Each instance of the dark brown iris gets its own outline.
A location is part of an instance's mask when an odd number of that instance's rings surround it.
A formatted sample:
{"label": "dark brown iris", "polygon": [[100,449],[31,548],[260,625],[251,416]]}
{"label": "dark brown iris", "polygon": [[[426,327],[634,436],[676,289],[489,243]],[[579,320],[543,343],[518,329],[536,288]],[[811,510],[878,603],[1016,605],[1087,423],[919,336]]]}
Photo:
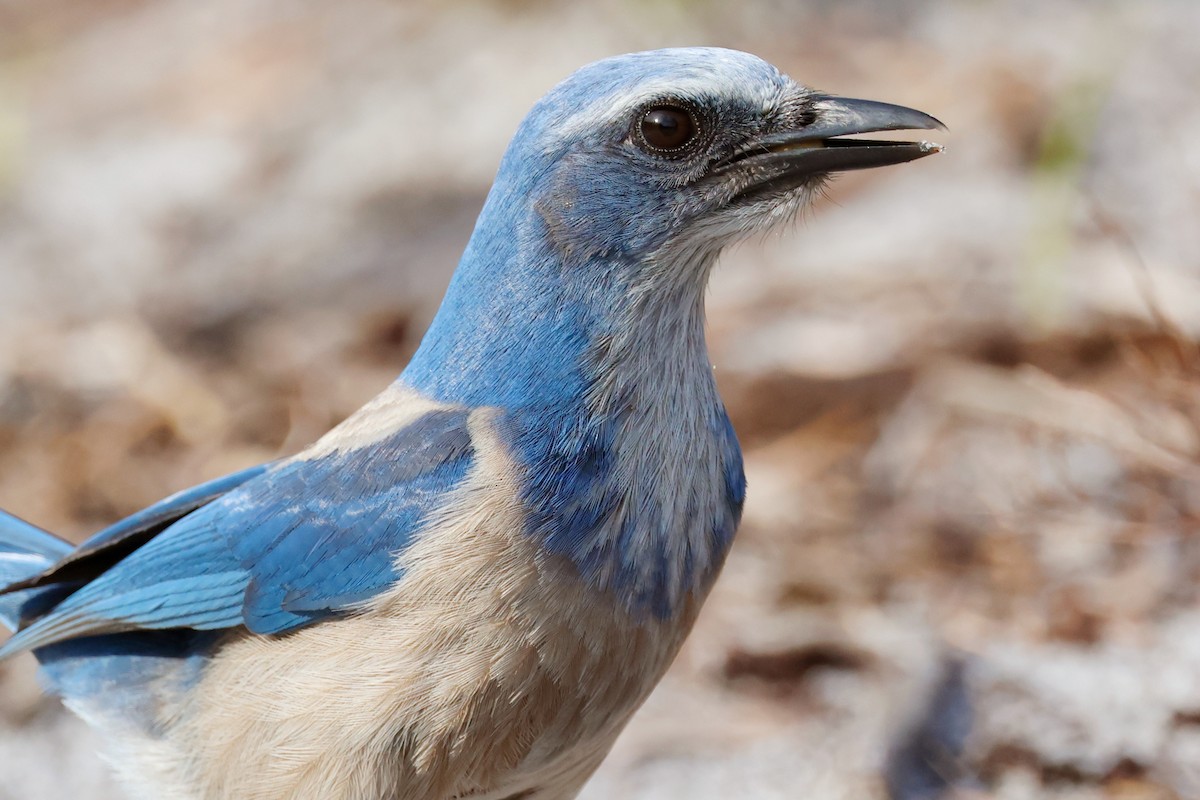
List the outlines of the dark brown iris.
{"label": "dark brown iris", "polygon": [[640,122],[640,131],[642,139],[650,148],[661,152],[668,153],[681,150],[694,140],[697,132],[693,116],[686,110],[676,106],[664,105],[651,108],[644,113]]}

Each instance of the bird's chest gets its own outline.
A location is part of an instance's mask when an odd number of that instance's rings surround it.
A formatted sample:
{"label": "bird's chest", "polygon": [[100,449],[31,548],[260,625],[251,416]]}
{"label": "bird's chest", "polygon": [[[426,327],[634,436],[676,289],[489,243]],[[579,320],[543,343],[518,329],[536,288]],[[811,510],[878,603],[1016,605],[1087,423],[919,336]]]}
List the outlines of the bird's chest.
{"label": "bird's chest", "polygon": [[721,566],[739,520],[744,489],[741,454],[723,408],[713,393],[685,391],[677,380],[663,387],[639,388],[639,392],[626,394],[617,410],[599,414],[577,429],[585,431],[561,450],[549,452],[530,469],[521,494],[529,510],[527,530],[544,548],[571,561],[585,581],[635,617],[668,620],[688,604],[703,598]]}

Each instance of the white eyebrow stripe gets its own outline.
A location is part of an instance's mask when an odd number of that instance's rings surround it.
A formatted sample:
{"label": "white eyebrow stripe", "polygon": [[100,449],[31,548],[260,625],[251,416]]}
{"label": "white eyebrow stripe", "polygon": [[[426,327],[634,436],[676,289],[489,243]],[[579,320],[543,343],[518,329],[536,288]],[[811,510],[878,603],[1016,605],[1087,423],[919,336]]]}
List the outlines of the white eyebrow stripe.
{"label": "white eyebrow stripe", "polygon": [[[658,99],[677,97],[684,99],[718,99],[726,98],[743,103],[747,100],[746,84],[740,85],[731,81],[717,81],[710,75],[697,75],[684,78],[666,79],[639,85],[635,91],[593,103],[572,114],[571,118],[557,130],[561,138],[570,139],[584,134],[589,130],[615,122],[631,113],[640,106]],[[763,91],[760,98],[762,113],[767,113],[779,102],[781,86],[772,86],[773,91]]]}

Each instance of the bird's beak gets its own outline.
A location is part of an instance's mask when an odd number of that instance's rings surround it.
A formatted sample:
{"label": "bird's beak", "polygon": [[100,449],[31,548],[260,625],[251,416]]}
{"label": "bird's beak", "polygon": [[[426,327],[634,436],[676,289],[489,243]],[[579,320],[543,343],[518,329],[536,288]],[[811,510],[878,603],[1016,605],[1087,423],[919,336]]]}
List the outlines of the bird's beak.
{"label": "bird's beak", "polygon": [[740,179],[734,200],[752,200],[783,193],[807,184],[814,178],[831,173],[899,164],[940,152],[941,145],[924,141],[915,142],[838,138],[852,135],[882,131],[921,129],[946,129],[942,123],[928,114],[902,106],[879,102],[821,95],[813,103],[815,118],[811,123],[795,129],[763,137],[714,168],[713,175],[736,173]]}

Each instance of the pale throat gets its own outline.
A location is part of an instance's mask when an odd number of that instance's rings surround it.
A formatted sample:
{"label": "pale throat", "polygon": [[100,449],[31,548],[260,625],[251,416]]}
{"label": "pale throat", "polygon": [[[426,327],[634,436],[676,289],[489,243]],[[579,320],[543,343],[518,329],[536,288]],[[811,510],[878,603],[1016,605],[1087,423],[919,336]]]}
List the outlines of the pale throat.
{"label": "pale throat", "polygon": [[653,594],[656,615],[673,614],[691,598],[701,599],[722,563],[738,512],[731,510],[729,475],[741,479],[741,459],[717,391],[705,340],[704,291],[712,257],[701,262],[658,264],[657,278],[634,290],[626,319],[592,349],[589,370],[593,377],[587,395],[591,412],[612,422],[613,469],[607,479],[610,490],[625,496],[622,509],[639,509],[645,518],[618,515],[595,531],[596,543],[610,552],[611,563],[598,568],[599,580],[618,593]]}

